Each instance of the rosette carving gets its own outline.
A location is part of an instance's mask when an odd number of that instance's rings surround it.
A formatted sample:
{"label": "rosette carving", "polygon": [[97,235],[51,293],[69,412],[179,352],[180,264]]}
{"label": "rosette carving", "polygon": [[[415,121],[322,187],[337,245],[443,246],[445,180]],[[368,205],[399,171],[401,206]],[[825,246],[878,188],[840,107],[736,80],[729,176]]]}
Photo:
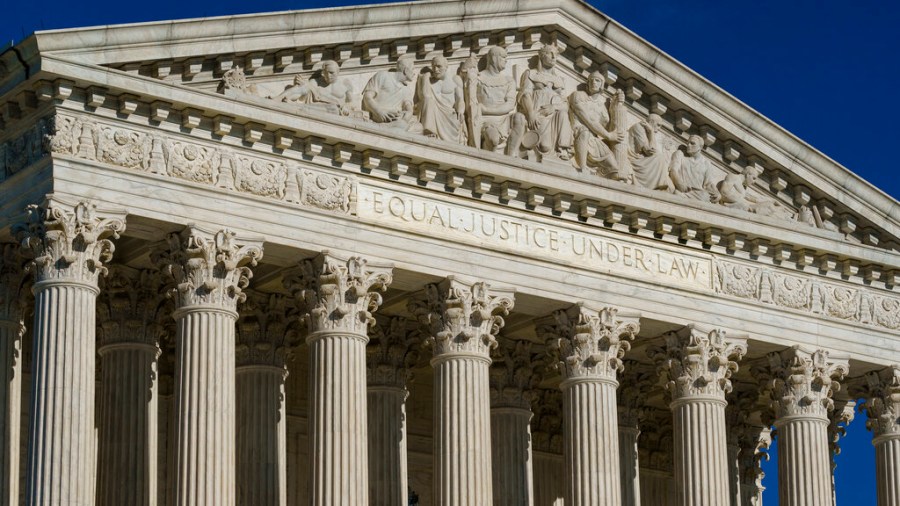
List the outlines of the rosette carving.
{"label": "rosette carving", "polygon": [[286,297],[279,294],[267,294],[256,292],[248,292],[248,296],[241,309],[236,329],[236,361],[238,366],[258,365],[284,368],[286,363],[290,361],[299,342],[298,333],[293,329],[289,329],[289,323]]}
{"label": "rosette carving", "polygon": [[136,270],[118,265],[110,266],[110,273],[102,282],[102,288],[97,301],[98,323],[98,338],[101,346],[119,343],[135,343],[158,347],[165,334],[164,320],[171,312],[164,310],[167,300],[163,288],[163,283],[158,272],[149,270]]}
{"label": "rosette carving", "polygon": [[731,391],[731,375],[738,370],[738,362],[746,352],[746,338],[727,338],[724,329],[703,329],[696,325],[689,325],[679,330],[666,333],[663,337],[666,346],[648,348],[648,355],[656,362],[660,374],[665,375],[666,381],[665,387],[674,400],[695,396],[713,396],[724,400],[726,394]]}
{"label": "rosette carving", "polygon": [[530,410],[536,394],[533,390],[541,380],[540,371],[547,366],[539,353],[533,351],[534,344],[528,341],[500,338],[499,343],[494,361],[490,370],[491,407],[512,407]]}
{"label": "rosette carving", "polygon": [[407,319],[400,317],[391,317],[373,327],[372,338],[367,347],[367,377],[369,386],[387,386],[399,388],[405,388],[407,383],[412,379],[412,369],[420,358],[419,347],[420,339],[415,330],[411,330]]}
{"label": "rosette carving", "polygon": [[536,321],[536,333],[546,340],[548,348],[554,353],[564,380],[580,378],[605,378],[615,380],[618,373],[623,370],[623,356],[630,348],[629,341],[634,339],[640,329],[638,314],[620,314],[616,308],[591,309],[579,303],[566,310],[557,310],[549,317]]}
{"label": "rosette carving", "polygon": [[247,287],[252,276],[249,266],[255,266],[262,257],[262,240],[238,239],[233,231],[225,229],[214,233],[189,225],[183,232],[169,234],[164,245],[151,254],[152,259],[176,284],[169,292],[175,299],[178,309],[193,306],[218,306],[235,312],[238,303],[247,299],[243,289]]}
{"label": "rosette carving", "polygon": [[100,276],[107,273],[105,265],[112,257],[115,248],[110,238],[117,238],[125,229],[125,211],[99,210],[93,202],[83,201],[73,204],[50,195],[42,205],[31,205],[26,208],[27,221],[13,226],[13,233],[22,246],[23,254],[30,258],[29,267],[35,273],[36,281],[59,280],[71,280],[96,285]]}
{"label": "rosette carving", "polygon": [[900,436],[900,366],[893,365],[880,371],[873,371],[868,373],[865,378],[866,382],[866,401],[860,408],[866,412],[868,418],[866,425],[876,438],[882,436]]}
{"label": "rosette carving", "polygon": [[345,332],[365,336],[369,327],[375,323],[373,313],[382,304],[382,298],[378,291],[384,291],[392,281],[392,266],[371,264],[361,257],[342,259],[325,252],[312,259],[301,261],[298,267],[286,273],[283,284],[294,296],[301,315],[301,322],[309,333],[322,332]]}
{"label": "rosette carving", "polygon": [[839,391],[841,387],[839,382],[849,371],[847,358],[831,358],[826,350],[810,351],[796,346],[782,351],[770,353],[767,357],[768,367],[759,369],[756,374],[764,381],[772,401],[771,407],[775,411],[776,419],[789,416],[812,416],[825,418],[834,408],[833,393]]}
{"label": "rosette carving", "polygon": [[490,350],[497,346],[496,335],[505,324],[503,316],[507,315],[514,305],[512,290],[492,289],[485,281],[468,284],[450,277],[438,283],[426,285],[424,292],[410,299],[409,310],[422,324],[429,336],[425,342],[432,346],[435,357],[455,353],[472,353],[489,357]]}

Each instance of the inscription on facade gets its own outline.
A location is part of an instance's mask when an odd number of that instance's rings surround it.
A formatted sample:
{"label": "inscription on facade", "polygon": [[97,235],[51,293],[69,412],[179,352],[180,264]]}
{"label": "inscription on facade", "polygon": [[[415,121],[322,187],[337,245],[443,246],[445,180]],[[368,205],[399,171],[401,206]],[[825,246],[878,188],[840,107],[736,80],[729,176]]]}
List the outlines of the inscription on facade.
{"label": "inscription on facade", "polygon": [[385,190],[359,187],[359,218],[429,235],[459,240],[476,246],[505,251],[524,252],[540,258],[619,276],[644,279],[704,289],[712,289],[712,258],[707,256],[682,253],[637,241],[585,233],[567,228],[498,213],[487,212],[463,206],[448,204]]}

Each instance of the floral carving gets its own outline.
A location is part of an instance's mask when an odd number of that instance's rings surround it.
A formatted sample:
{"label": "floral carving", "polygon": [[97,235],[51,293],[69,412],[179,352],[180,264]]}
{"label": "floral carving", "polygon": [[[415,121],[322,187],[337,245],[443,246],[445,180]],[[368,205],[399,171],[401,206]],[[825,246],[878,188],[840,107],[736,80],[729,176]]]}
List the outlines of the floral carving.
{"label": "floral carving", "polygon": [[355,197],[354,193],[355,183],[350,179],[345,177],[333,176],[308,170],[293,169],[287,177],[284,197],[286,201],[320,209],[351,213],[351,206]]}
{"label": "floral carving", "polygon": [[98,324],[98,335],[100,346],[122,343],[132,343],[158,347],[165,334],[165,321],[170,314],[166,307],[167,298],[164,291],[163,281],[158,272],[149,270],[136,270],[123,266],[115,265],[110,268],[109,275],[101,281],[102,285],[97,302]]}
{"label": "floral carving", "polygon": [[237,366],[270,366],[284,369],[286,362],[290,361],[299,342],[298,333],[294,330],[288,328],[288,311],[286,298],[279,294],[268,294],[257,292],[248,292],[247,300],[241,307],[239,319],[237,325],[235,353]]}
{"label": "floral carving", "polygon": [[532,351],[534,344],[528,341],[507,339],[503,338],[499,340],[496,357],[491,367],[490,374],[491,407],[512,407],[530,410],[532,402],[536,395],[534,391],[541,379],[540,370],[545,365],[538,353]]}
{"label": "floral carving", "polygon": [[716,283],[716,289],[718,292],[744,298],[756,298],[758,294],[760,286],[760,269],[738,264],[729,264],[722,262],[717,262],[716,267],[717,275],[715,279]]}
{"label": "floral carving", "polygon": [[301,314],[301,321],[310,333],[334,331],[363,336],[367,336],[367,330],[375,321],[372,313],[382,304],[382,296],[377,292],[385,290],[392,280],[392,266],[372,264],[360,257],[341,259],[326,252],[310,260],[303,260],[298,267],[285,275],[284,286],[292,292]]}
{"label": "floral carving", "polygon": [[892,329],[900,329],[900,299],[883,297],[875,304],[874,319],[877,324]]}
{"label": "floral carving", "polygon": [[669,332],[664,335],[665,347],[653,347],[648,350],[648,354],[657,364],[660,373],[666,376],[666,388],[674,400],[697,396],[710,396],[724,400],[725,396],[732,388],[730,378],[738,369],[737,361],[743,357],[747,350],[745,338],[728,338],[725,331],[721,329],[706,330],[694,325],[689,325],[678,331]]}
{"label": "floral carving", "polygon": [[17,137],[0,144],[0,180],[10,176],[18,172],[41,159],[50,152],[50,140],[54,127],[54,118],[50,116],[39,120],[30,128]]}
{"label": "floral carving", "polygon": [[674,464],[674,438],[673,419],[671,413],[667,410],[652,409],[647,411],[647,421],[642,428],[639,440],[639,460],[641,467],[669,473],[673,472]]}
{"label": "floral carving", "polygon": [[554,350],[562,376],[564,380],[582,378],[603,378],[615,380],[617,374],[623,370],[622,358],[630,348],[629,340],[633,340],[639,331],[640,327],[637,315],[618,315],[617,308],[604,308],[596,311],[580,304],[565,310],[555,311],[551,317],[536,322],[537,334],[547,341],[548,349]]}
{"label": "floral carving", "polygon": [[180,141],[169,141],[167,145],[168,157],[166,172],[169,176],[200,183],[210,184],[214,182],[220,164],[220,153],[214,149]]}
{"label": "floral carving", "polygon": [[417,333],[409,329],[408,321],[401,317],[392,317],[374,326],[371,340],[367,347],[367,378],[369,386],[386,386],[398,388],[405,388],[408,381],[412,379],[412,369],[419,359],[419,347],[421,340]]}
{"label": "floral carving", "polygon": [[234,189],[260,196],[267,197],[283,198],[284,194],[285,183],[287,176],[286,168],[283,163],[259,159],[240,157],[240,165],[234,179]]}
{"label": "floral carving", "polygon": [[629,427],[636,428],[640,427],[647,416],[646,400],[648,395],[657,384],[658,376],[652,367],[627,359],[624,363],[624,371],[620,378],[620,384],[617,395],[618,405],[619,423],[620,427]]}
{"label": "floral carving", "polygon": [[237,238],[234,232],[226,229],[213,233],[191,225],[182,232],[169,234],[164,245],[151,254],[152,260],[174,281],[175,287],[168,292],[174,296],[178,308],[202,305],[217,306],[234,312],[238,303],[247,299],[243,289],[248,286],[252,273],[248,266],[255,266],[263,254],[260,240],[247,240]]}
{"label": "floral carving", "polygon": [[54,279],[64,279],[96,284],[100,275],[105,275],[107,270],[104,264],[113,258],[114,246],[110,238],[118,238],[125,228],[125,213],[118,211],[99,211],[94,203],[87,201],[70,204],[50,195],[42,205],[31,205],[26,208],[27,222],[13,226],[13,232],[21,244],[23,253],[31,259],[30,266],[39,282]]}
{"label": "floral carving", "polygon": [[757,377],[764,381],[772,402],[771,406],[776,416],[776,424],[784,417],[801,415],[825,418],[834,408],[833,393],[840,390],[841,386],[839,382],[848,372],[848,360],[830,358],[828,352],[824,350],[809,351],[795,346],[780,352],[772,352],[767,356],[768,366],[757,370]]}
{"label": "floral carving", "polygon": [[563,426],[562,411],[562,395],[560,389],[540,389],[535,391],[533,408],[534,416],[532,420],[532,438],[535,450],[559,454],[563,453],[563,439],[562,430]]}
{"label": "floral carving", "polygon": [[409,309],[417,318],[429,336],[425,342],[432,346],[435,357],[460,353],[479,355],[489,359],[489,351],[497,346],[496,335],[505,323],[503,318],[514,305],[512,291],[504,290],[492,290],[488,283],[480,282],[468,284],[452,278],[447,278],[439,283],[426,285],[425,290],[409,301]]}
{"label": "floral carving", "polygon": [[136,168],[145,170],[149,168],[151,146],[152,142],[150,136],[134,131],[109,127],[99,128],[97,139],[97,160],[124,168]]}
{"label": "floral carving", "polygon": [[866,425],[876,438],[883,436],[900,436],[900,366],[893,365],[880,371],[873,371],[866,374],[864,391],[866,400],[859,408],[866,412],[868,418]]}

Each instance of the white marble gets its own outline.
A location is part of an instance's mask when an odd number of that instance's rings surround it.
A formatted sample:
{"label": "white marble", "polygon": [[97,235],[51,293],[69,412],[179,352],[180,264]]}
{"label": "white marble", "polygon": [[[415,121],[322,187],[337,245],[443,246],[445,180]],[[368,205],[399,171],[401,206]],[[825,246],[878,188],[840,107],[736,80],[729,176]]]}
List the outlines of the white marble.
{"label": "white marble", "polygon": [[20,449],[22,430],[21,418],[22,406],[23,353],[22,342],[25,329],[25,304],[29,302],[22,288],[25,274],[22,269],[17,246],[11,243],[0,244],[0,504],[14,505],[19,503],[19,489]]}

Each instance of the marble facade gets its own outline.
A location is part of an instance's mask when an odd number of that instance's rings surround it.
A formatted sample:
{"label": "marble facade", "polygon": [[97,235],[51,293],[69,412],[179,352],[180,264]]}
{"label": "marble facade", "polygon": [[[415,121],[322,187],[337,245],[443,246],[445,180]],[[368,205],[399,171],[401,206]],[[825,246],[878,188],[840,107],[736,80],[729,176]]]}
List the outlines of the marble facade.
{"label": "marble facade", "polygon": [[0,505],[317,505],[761,506],[762,461],[777,443],[781,503],[796,506],[833,506],[834,457],[845,426],[859,409],[874,437],[879,505],[900,505],[900,205],[584,3],[574,0],[499,1],[395,4],[40,32],[0,56]]}

